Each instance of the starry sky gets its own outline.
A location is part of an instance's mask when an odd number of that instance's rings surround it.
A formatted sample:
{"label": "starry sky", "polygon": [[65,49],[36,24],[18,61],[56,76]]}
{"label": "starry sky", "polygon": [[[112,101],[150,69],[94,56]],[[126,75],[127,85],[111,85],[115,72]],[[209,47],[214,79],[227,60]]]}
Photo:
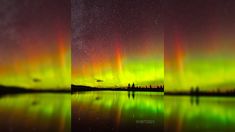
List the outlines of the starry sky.
{"label": "starry sky", "polygon": [[208,90],[210,91],[219,89],[222,90],[227,90],[235,87],[235,60],[235,41],[234,37],[235,31],[235,0],[165,0],[164,3],[164,38],[165,82],[165,91],[180,91],[184,90],[188,91],[192,87],[199,86],[201,90]]}
{"label": "starry sky", "polygon": [[78,85],[83,85],[101,87],[125,87],[129,83],[134,83],[139,86],[151,85],[154,86],[163,84],[164,76],[164,65],[163,24],[161,20],[162,14],[162,0],[92,0],[72,0],[71,6],[72,10],[72,56],[72,83]]}
{"label": "starry sky", "polygon": [[13,86],[19,86],[29,88],[62,88],[69,87],[70,83],[70,67],[71,63],[70,60],[71,56],[70,39],[70,7],[70,2],[67,0],[56,0],[56,2],[51,0],[1,0],[0,3],[0,53],[0,85]]}

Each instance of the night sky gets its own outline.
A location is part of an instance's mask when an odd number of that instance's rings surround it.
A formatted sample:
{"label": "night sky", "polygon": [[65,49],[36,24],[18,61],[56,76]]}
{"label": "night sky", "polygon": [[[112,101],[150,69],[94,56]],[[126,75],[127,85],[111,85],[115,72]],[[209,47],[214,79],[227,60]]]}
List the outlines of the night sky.
{"label": "night sky", "polygon": [[163,35],[162,10],[162,0],[85,0],[72,0],[72,78],[72,84],[105,87],[118,87],[127,86],[128,83],[134,83],[140,86],[150,85],[155,86],[163,83],[164,75],[164,54]]}
{"label": "night sky", "polygon": [[70,60],[71,56],[70,49],[70,25],[71,20],[70,15],[70,1],[66,0],[55,0],[57,1],[49,0],[1,0],[0,3],[0,75],[0,85],[13,86],[18,86],[30,88],[60,88],[69,87],[70,81]]}
{"label": "night sky", "polygon": [[199,86],[200,90],[218,90],[216,89],[225,90],[235,88],[235,41],[234,37],[235,33],[235,0],[168,0],[164,2],[164,43],[165,77],[165,91],[172,91],[188,90],[192,87]]}
{"label": "night sky", "polygon": [[[134,83],[139,86],[144,86],[149,85],[156,86],[165,83],[165,91],[171,91],[188,90],[192,87],[199,86],[201,90],[227,90],[235,87],[235,41],[234,37],[235,31],[235,0],[114,0],[59,0],[55,1],[49,0],[1,0],[0,3],[0,43],[0,85],[15,86],[20,86],[30,88],[46,88],[51,87],[60,88],[69,87],[69,83],[80,85],[103,87],[123,87],[130,83]],[[70,70],[72,70],[72,82],[70,82],[71,75]],[[72,56],[72,63],[70,59]]]}

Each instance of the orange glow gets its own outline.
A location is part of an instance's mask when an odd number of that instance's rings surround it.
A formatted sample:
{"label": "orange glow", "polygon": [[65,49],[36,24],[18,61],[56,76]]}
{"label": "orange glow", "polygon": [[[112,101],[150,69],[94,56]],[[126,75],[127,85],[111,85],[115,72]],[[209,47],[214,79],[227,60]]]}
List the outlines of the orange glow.
{"label": "orange glow", "polygon": [[122,73],[123,68],[122,65],[122,60],[121,49],[118,45],[115,50],[116,50],[116,62],[118,69],[119,73]]}
{"label": "orange glow", "polygon": [[184,62],[184,51],[182,47],[183,47],[182,44],[183,44],[182,40],[182,36],[177,32],[175,34],[174,44],[175,42],[175,49],[176,61],[177,67],[181,75],[183,73],[184,67],[183,60]]}

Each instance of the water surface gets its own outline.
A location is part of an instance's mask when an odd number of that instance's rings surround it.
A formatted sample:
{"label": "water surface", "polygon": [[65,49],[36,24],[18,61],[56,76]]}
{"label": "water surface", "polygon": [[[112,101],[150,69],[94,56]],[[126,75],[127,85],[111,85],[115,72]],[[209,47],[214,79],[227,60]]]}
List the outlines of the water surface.
{"label": "water surface", "polygon": [[14,95],[10,95],[0,96],[0,132],[56,132],[67,132],[71,131],[70,127],[71,121],[71,94],[18,94]]}
{"label": "water surface", "polygon": [[[138,92],[104,91],[95,91],[93,92],[82,92],[76,93],[71,96],[70,94],[23,94],[3,96],[0,97],[0,131],[3,132],[13,131],[36,132],[67,132],[71,131],[70,127],[72,124],[72,131],[83,131],[81,132],[92,131],[98,132],[101,131],[130,131],[128,132],[134,131],[159,132],[163,131],[168,132],[224,132],[235,132],[235,98],[231,97],[201,97],[179,96],[163,96],[162,93],[150,92]],[[70,103],[72,100],[72,110]]]}
{"label": "water surface", "polygon": [[164,96],[164,117],[165,129],[164,127],[165,132],[235,132],[235,98],[233,97],[201,97],[179,96]]}
{"label": "water surface", "polygon": [[127,131],[131,132],[137,131],[156,132],[156,130],[163,131],[164,122],[163,121],[164,110],[163,99],[163,94],[154,92],[143,92],[111,91],[96,91],[92,92],[80,92],[72,95],[72,131],[75,132],[81,131],[84,132],[92,131],[97,132],[103,132],[120,131],[122,132]]}

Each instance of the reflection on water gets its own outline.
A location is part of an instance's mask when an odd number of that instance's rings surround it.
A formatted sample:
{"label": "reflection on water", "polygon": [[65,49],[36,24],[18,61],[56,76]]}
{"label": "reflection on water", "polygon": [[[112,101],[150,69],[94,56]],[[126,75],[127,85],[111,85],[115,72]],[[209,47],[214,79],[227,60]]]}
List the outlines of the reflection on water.
{"label": "reflection on water", "polygon": [[180,96],[176,97],[172,96],[164,96],[164,115],[165,131],[168,132],[175,132],[173,131],[180,132],[235,132],[235,98],[225,97],[200,97]]}
{"label": "reflection on water", "polygon": [[149,132],[158,130],[159,131],[163,131],[164,122],[163,121],[164,110],[163,99],[162,93],[141,92],[137,92],[105,91],[99,91],[97,92],[87,92],[77,93],[72,95],[72,131],[80,131],[84,132],[89,131],[93,131],[97,132],[99,131],[103,132],[110,131],[130,131],[128,132],[137,131],[144,131]]}
{"label": "reflection on water", "polygon": [[72,131],[80,131],[84,132],[89,131],[101,132],[108,131],[131,131],[160,132],[162,131],[169,132],[235,132],[235,98],[225,97],[208,97],[170,96],[163,96],[162,94],[151,92],[120,92],[99,91],[95,92],[81,92],[72,95],[72,113],[70,105],[71,99],[70,94],[23,94],[0,97],[0,132],[16,131],[33,132],[70,132],[71,116],[72,115]]}
{"label": "reflection on water", "polygon": [[9,131],[14,132],[20,132],[18,131],[27,132],[70,132],[71,114],[71,107],[70,103],[71,95],[69,94],[20,94],[18,95],[4,96],[0,97],[0,132],[7,132]]}

